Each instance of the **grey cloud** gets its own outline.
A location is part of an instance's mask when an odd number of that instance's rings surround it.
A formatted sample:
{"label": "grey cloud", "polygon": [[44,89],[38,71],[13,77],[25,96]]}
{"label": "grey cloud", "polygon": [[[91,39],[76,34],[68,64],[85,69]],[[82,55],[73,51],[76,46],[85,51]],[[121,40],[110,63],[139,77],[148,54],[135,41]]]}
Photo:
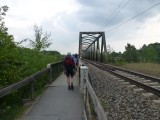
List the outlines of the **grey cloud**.
{"label": "grey cloud", "polygon": [[79,3],[84,6],[93,7],[106,7],[106,5],[115,5],[113,4],[120,2],[116,0],[111,0],[113,1],[109,0],[78,0]]}
{"label": "grey cloud", "polygon": [[78,30],[78,23],[79,21],[76,14],[72,14],[70,15],[64,15],[63,17],[63,21],[65,26],[63,26],[69,30],[69,31],[74,32]]}
{"label": "grey cloud", "polygon": [[[120,3],[122,1],[112,0],[113,1],[107,0],[100,0],[102,1],[96,0],[90,1],[82,0],[78,0],[79,4],[81,4],[80,10],[74,14],[67,14],[61,13],[63,14],[58,14],[57,16],[62,18],[60,19],[64,20],[60,22],[57,22],[66,29],[71,32],[75,32],[79,31],[78,24],[83,24],[86,26],[85,29],[88,27],[92,28],[91,27],[92,24],[98,26],[102,28],[107,25],[108,19],[109,18],[110,18],[113,11]],[[125,8],[118,14],[106,28],[108,30],[109,30],[123,22],[134,16],[139,13],[143,11],[147,8],[158,2],[158,0],[151,1],[149,0],[129,0],[129,2]],[[153,9],[145,14],[133,20],[134,21],[138,23],[136,24],[140,24],[146,18],[152,15],[157,12],[159,8],[157,7],[154,9]],[[52,33],[56,33],[58,34],[56,30],[52,30],[56,27],[54,25],[53,27],[52,21],[45,19],[42,24],[46,26]],[[128,25],[128,26],[132,27],[135,25],[129,24]],[[127,0],[124,0],[126,1],[122,4],[124,5]],[[52,18],[53,21],[55,18]],[[64,39],[66,38],[62,38],[60,39]],[[71,36],[73,35],[71,34],[70,34]],[[68,41],[64,42],[67,43],[67,42]]]}
{"label": "grey cloud", "polygon": [[[113,11],[119,6],[122,1],[112,0],[113,1],[107,0],[87,0],[89,1],[83,0],[78,0],[79,4],[83,5],[82,6],[81,9],[78,13],[78,18],[84,22],[88,22],[101,26],[105,26],[108,22],[108,26],[113,26],[117,24],[121,23],[133,17],[142,12],[146,9],[159,2],[159,0],[124,0],[120,7],[117,9],[118,15],[113,14],[113,16],[112,15]],[[142,22],[149,17],[153,16],[154,15],[158,12],[159,12],[160,8],[157,6],[144,14],[134,19],[134,21]],[[114,19],[109,22],[114,15],[115,15]],[[125,6],[126,2],[128,4]],[[119,9],[122,8],[124,9]]]}
{"label": "grey cloud", "polygon": [[[82,5],[81,10],[76,14],[78,14],[78,18],[81,20],[83,21],[81,22],[86,22],[94,24],[101,26],[102,26],[106,19],[110,14],[109,8],[110,9],[112,9],[112,5],[111,7],[108,1],[107,3],[106,0],[101,1],[95,0],[91,1],[79,0],[80,4]],[[112,4],[114,3],[113,1]]]}
{"label": "grey cloud", "polygon": [[[160,2],[159,0],[151,0],[153,1],[149,0],[131,0],[130,4],[129,4],[127,9],[125,9],[126,14],[129,15],[130,18],[144,11],[157,3]],[[160,9],[157,5],[157,7],[155,7],[152,9],[151,9],[145,13],[134,19],[136,21],[142,22],[149,17],[151,17],[158,13]]]}

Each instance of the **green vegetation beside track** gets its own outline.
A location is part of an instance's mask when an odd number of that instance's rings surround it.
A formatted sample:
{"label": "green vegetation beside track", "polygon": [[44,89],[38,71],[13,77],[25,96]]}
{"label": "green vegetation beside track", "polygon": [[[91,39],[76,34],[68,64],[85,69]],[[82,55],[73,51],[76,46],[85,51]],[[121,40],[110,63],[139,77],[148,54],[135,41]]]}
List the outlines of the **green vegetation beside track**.
{"label": "green vegetation beside track", "polygon": [[129,64],[125,64],[121,66],[121,67],[132,70],[147,74],[153,76],[160,77],[160,64],[152,63],[127,63]]}

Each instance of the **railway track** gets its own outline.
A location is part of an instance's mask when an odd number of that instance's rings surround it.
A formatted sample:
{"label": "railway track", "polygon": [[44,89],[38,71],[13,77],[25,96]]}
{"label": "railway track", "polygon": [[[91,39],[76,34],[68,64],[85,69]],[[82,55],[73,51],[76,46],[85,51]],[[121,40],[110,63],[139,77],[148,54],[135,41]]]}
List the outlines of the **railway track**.
{"label": "railway track", "polygon": [[143,91],[142,90],[148,91],[148,92],[153,94],[159,97],[160,97],[160,78],[153,77],[148,75],[132,71],[131,71],[117,67],[101,63],[93,61],[85,60],[83,60],[83,61],[91,64],[97,67],[114,75],[115,76],[116,76],[122,79],[122,81],[124,80],[130,83],[131,84],[132,84],[136,85],[139,89],[139,90]]}

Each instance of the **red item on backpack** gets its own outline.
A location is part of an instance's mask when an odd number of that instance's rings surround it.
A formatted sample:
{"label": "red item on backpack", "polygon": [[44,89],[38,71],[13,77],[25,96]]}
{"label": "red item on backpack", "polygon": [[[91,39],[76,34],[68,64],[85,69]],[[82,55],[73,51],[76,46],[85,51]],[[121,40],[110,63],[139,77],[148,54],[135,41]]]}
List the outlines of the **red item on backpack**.
{"label": "red item on backpack", "polygon": [[68,55],[64,58],[66,59],[64,61],[65,65],[69,66],[67,65],[72,65],[73,64],[73,60],[71,56],[72,55]]}

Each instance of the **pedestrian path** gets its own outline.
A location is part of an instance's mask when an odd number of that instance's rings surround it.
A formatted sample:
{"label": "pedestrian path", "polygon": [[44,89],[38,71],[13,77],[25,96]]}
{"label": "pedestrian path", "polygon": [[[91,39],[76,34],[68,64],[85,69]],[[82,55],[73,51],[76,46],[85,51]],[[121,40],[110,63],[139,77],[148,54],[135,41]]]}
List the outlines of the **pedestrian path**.
{"label": "pedestrian path", "polygon": [[79,91],[79,87],[78,83],[79,78],[78,77],[78,71],[74,77],[74,91],[68,90],[67,81],[66,82],[66,77],[63,73],[52,83],[42,95],[38,101],[26,115],[24,116],[22,120],[82,120],[83,116],[83,111],[84,107],[83,102],[83,98]]}

